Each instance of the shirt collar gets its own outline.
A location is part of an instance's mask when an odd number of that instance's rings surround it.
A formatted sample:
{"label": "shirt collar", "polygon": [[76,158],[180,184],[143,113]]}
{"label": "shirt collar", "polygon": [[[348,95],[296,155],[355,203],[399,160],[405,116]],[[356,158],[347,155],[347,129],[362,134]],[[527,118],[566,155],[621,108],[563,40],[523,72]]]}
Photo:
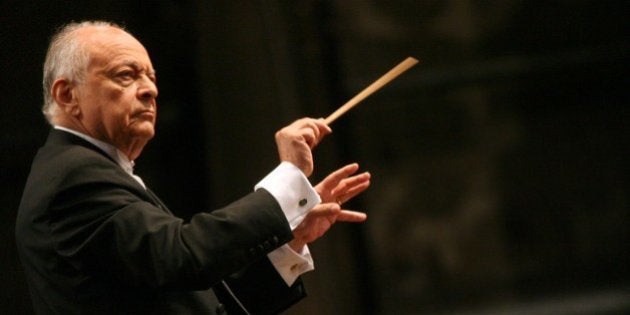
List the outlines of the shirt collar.
{"label": "shirt collar", "polygon": [[129,160],[127,156],[114,146],[110,144],[100,140],[96,139],[85,134],[65,127],[59,126],[53,126],[55,129],[64,131],[70,133],[79,137],[89,142],[105,152],[108,155],[126,172],[131,175],[133,175],[133,168],[135,164],[134,161]]}

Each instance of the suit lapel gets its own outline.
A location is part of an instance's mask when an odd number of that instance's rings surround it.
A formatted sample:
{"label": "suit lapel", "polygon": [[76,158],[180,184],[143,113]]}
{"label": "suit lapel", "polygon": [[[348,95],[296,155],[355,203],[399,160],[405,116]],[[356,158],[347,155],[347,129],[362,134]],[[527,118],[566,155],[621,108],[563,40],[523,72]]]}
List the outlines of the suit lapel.
{"label": "suit lapel", "polygon": [[163,202],[147,187],[146,189],[141,185],[121,168],[114,159],[105,152],[96,146],[82,138],[65,131],[54,129],[52,129],[45,144],[48,145],[76,145],[81,146],[99,153],[113,163],[117,169],[118,167],[121,173],[125,175],[121,177],[126,179],[138,194],[142,196],[145,200],[150,202],[168,214],[173,215]]}

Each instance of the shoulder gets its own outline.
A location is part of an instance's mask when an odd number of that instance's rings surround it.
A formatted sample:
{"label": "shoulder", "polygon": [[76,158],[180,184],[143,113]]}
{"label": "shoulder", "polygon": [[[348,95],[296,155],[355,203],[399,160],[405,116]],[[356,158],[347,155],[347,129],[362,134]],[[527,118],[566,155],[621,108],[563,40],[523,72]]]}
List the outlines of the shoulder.
{"label": "shoulder", "polygon": [[32,164],[27,186],[34,186],[39,190],[48,190],[57,191],[68,187],[93,183],[107,183],[126,186],[133,185],[133,182],[129,183],[132,179],[119,165],[99,151],[93,148],[74,144],[64,144],[62,145],[46,145],[39,150]]}
{"label": "shoulder", "polygon": [[100,149],[93,144],[77,136],[67,132],[58,130],[51,130],[45,145],[41,147],[36,156],[34,163],[57,166],[69,165],[74,167],[78,167],[103,163],[107,165],[115,166],[117,164]]}
{"label": "shoulder", "polygon": [[58,145],[54,146],[44,146],[38,153],[33,163],[33,166],[40,165],[53,171],[62,172],[74,171],[84,169],[105,169],[114,168],[118,165],[102,153],[90,148],[78,145]]}

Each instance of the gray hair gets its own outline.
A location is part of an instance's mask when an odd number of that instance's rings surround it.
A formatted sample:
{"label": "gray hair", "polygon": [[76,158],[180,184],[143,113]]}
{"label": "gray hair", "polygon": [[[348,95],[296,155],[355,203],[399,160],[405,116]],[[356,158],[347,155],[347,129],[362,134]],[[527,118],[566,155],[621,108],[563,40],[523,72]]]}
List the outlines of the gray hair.
{"label": "gray hair", "polygon": [[56,79],[63,77],[73,82],[80,83],[84,78],[90,59],[89,52],[84,42],[78,40],[76,35],[78,30],[88,27],[95,27],[106,28],[113,27],[123,30],[122,27],[110,22],[100,21],[86,21],[82,22],[75,22],[62,26],[52,37],[47,52],[43,70],[43,91],[44,103],[42,111],[48,122],[51,123],[59,108],[52,96],[51,92],[52,86]]}

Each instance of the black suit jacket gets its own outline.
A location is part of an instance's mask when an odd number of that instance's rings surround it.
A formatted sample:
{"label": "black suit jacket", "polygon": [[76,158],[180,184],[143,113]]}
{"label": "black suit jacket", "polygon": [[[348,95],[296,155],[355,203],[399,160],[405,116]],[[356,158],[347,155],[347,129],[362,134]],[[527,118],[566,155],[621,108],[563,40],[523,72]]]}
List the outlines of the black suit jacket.
{"label": "black suit jacket", "polygon": [[33,162],[20,205],[16,225],[18,251],[24,267],[36,312],[43,314],[115,313],[136,314],[211,314],[225,310],[231,313],[243,313],[243,306],[249,313],[277,313],[305,296],[300,279],[291,287],[286,286],[265,255],[290,240],[292,236],[288,223],[275,199],[266,191],[261,189],[217,211],[197,213],[188,223],[174,216],[150,190],[146,190],[103,152],[88,142],[67,132],[52,130],[45,145],[39,150]]}

